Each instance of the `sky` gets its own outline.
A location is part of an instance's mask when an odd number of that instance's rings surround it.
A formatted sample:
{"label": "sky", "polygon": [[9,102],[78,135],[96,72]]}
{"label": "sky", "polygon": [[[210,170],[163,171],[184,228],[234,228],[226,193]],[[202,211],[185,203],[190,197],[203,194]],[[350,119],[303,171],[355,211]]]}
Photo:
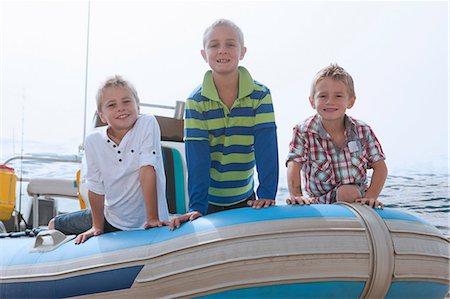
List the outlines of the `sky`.
{"label": "sky", "polygon": [[357,98],[355,105],[348,114],[369,124],[382,144],[391,174],[404,169],[448,173],[449,139],[449,1],[373,1],[167,1],[90,1],[90,25],[88,30],[88,1],[0,1],[0,156],[2,162],[8,155],[22,150],[20,144],[24,141],[23,152],[39,150],[63,153],[76,153],[83,140],[85,103],[85,80],[87,75],[87,126],[89,130],[95,109],[95,93],[101,82],[112,75],[119,74],[132,82],[143,102],[174,105],[176,100],[185,100],[194,88],[199,85],[208,66],[200,56],[204,29],[218,18],[226,18],[235,22],[243,31],[247,53],[241,64],[247,68],[255,79],[271,89],[277,125],[281,176],[285,175],[284,161],[294,125],[315,113],[308,101],[311,80],[318,71],[331,63],[338,63],[353,76]]}

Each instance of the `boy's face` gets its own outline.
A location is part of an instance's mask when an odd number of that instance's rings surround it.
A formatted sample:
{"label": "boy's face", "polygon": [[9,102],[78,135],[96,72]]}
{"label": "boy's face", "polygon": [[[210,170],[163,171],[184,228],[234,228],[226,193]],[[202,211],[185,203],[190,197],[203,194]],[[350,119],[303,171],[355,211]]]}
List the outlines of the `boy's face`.
{"label": "boy's face", "polygon": [[127,88],[119,87],[109,87],[104,90],[101,100],[101,108],[98,113],[102,121],[110,126],[114,131],[127,131],[132,128],[138,116],[139,108],[131,92]]}
{"label": "boy's face", "polygon": [[347,86],[341,81],[326,77],[318,82],[316,85],[313,97],[309,98],[312,108],[315,109],[324,121],[332,121],[343,120],[347,109],[350,109],[354,104],[356,97],[350,95]]}
{"label": "boy's face", "polygon": [[223,26],[219,26],[211,30],[208,35],[206,40],[205,47],[201,52],[204,59],[209,65],[214,72],[225,74],[236,71],[240,60],[243,59],[247,49],[240,44],[237,32],[231,27],[225,25]]}

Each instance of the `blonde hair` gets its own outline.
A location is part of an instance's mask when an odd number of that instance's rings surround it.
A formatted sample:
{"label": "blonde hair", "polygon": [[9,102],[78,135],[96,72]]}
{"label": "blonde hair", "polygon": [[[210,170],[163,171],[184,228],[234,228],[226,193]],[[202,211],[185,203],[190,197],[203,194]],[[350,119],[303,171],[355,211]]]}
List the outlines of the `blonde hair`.
{"label": "blonde hair", "polygon": [[209,34],[216,28],[220,26],[227,26],[233,29],[234,29],[237,34],[239,43],[240,43],[241,47],[244,47],[244,38],[242,30],[233,22],[229,20],[225,19],[218,19],[206,29],[203,35],[203,47],[205,47]]}
{"label": "blonde hair", "polygon": [[312,82],[310,96],[314,98],[315,89],[317,85],[321,80],[325,78],[329,78],[340,81],[345,84],[348,90],[350,96],[355,97],[354,83],[352,78],[350,74],[343,68],[337,64],[333,63],[319,71],[315,76]]}
{"label": "blonde hair", "polygon": [[138,106],[139,106],[140,102],[137,92],[133,85],[119,75],[114,75],[114,76],[106,80],[101,86],[98,90],[96,97],[97,110],[101,112],[101,102],[104,90],[110,87],[118,87],[127,89],[132,95]]}

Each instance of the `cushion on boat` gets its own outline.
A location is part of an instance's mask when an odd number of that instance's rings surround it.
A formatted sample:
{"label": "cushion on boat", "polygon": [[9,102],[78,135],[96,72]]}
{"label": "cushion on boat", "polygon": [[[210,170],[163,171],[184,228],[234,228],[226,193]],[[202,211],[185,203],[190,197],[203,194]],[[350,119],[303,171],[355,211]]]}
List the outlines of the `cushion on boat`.
{"label": "cushion on boat", "polygon": [[177,149],[163,146],[162,149],[164,165],[165,169],[166,181],[166,196],[168,204],[169,214],[182,214],[186,213],[185,186],[185,178],[182,157],[180,153]]}

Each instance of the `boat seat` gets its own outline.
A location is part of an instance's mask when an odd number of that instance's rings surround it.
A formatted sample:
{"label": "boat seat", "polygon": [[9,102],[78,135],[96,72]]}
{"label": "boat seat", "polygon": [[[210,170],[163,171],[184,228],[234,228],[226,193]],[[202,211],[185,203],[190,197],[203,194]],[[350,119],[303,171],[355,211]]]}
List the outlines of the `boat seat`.
{"label": "boat seat", "polygon": [[40,178],[30,179],[29,183],[27,187],[27,191],[30,196],[51,196],[73,197],[77,197],[77,185],[75,181],[70,179],[62,179]]}
{"label": "boat seat", "polygon": [[186,197],[185,170],[183,166],[183,161],[182,156],[179,150],[172,147],[162,146],[163,159],[164,163],[166,179],[166,196],[168,205],[169,213],[172,214],[182,214],[186,213]]}
{"label": "boat seat", "polygon": [[75,198],[77,197],[77,186],[76,181],[69,179],[63,179],[41,178],[30,179],[27,187],[27,191],[28,195],[32,197],[33,215],[33,223],[37,228],[39,225],[39,196],[51,196]]}

